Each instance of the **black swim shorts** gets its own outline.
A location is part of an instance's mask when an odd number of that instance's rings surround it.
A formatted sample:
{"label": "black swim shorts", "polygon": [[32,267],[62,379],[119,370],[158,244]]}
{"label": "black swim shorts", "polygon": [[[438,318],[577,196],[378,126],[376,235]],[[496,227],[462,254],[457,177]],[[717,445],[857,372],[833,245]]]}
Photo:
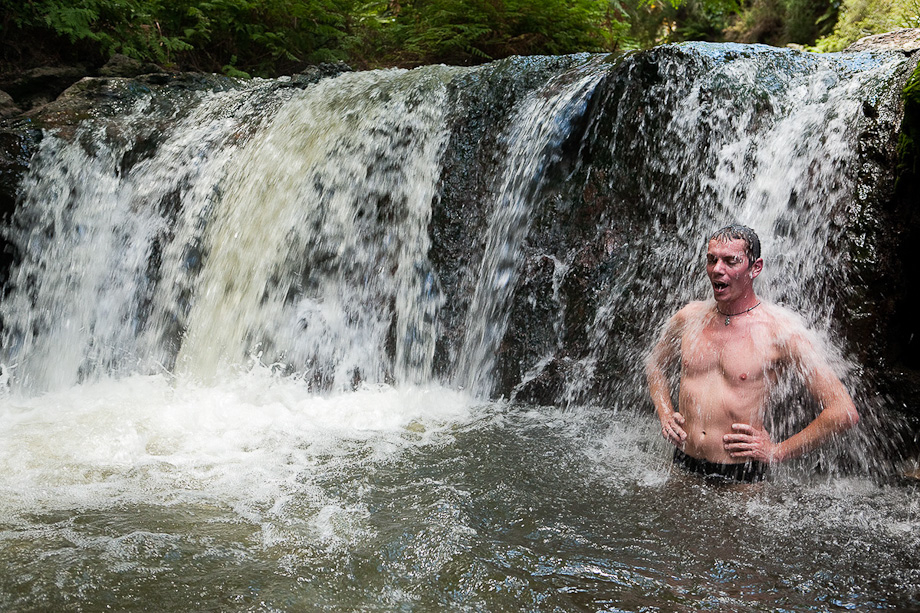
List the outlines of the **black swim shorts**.
{"label": "black swim shorts", "polygon": [[712,479],[750,483],[762,481],[766,478],[767,464],[755,461],[731,464],[717,463],[698,459],[686,454],[679,449],[675,449],[673,459],[674,464],[691,473],[699,475],[707,479]]}

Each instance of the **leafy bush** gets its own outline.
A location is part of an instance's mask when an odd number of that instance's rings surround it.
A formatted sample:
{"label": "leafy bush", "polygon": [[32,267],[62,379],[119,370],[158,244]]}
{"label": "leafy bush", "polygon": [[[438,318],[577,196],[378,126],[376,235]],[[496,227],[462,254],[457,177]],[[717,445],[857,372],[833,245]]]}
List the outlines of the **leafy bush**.
{"label": "leafy bush", "polygon": [[839,11],[839,0],[830,1],[826,0],[784,0],[785,15],[784,32],[786,41],[804,45],[812,45],[820,37],[830,33]]}
{"label": "leafy bush", "polygon": [[170,9],[162,13],[167,31],[178,35],[195,50],[184,58],[188,64],[203,69],[215,66],[236,67],[262,74],[274,72],[283,67],[291,68],[308,63],[346,59],[342,45],[348,14],[341,9],[348,4],[331,0],[177,0],[170,3]]}
{"label": "leafy bush", "polygon": [[218,71],[236,75],[271,75],[301,69],[305,64],[341,60],[355,61],[362,66],[439,62],[474,63],[514,54],[554,54],[611,49],[622,45],[628,23],[616,0],[402,0],[278,0],[26,0],[0,0],[4,15],[0,37],[6,58],[23,57],[23,51],[44,44],[45,56],[53,56],[65,48],[103,61],[115,53],[176,68]]}
{"label": "leafy bush", "polygon": [[[141,0],[84,0],[77,2],[62,0],[33,0],[23,4],[21,9],[16,15],[16,24],[23,29],[35,30],[46,29],[73,44],[80,42],[90,42],[104,56],[121,53],[133,58],[168,63],[173,53],[190,49],[190,45],[179,37],[164,35],[155,13],[162,8],[159,1],[152,2]],[[8,29],[4,28],[4,34],[9,35]]]}
{"label": "leafy bush", "polygon": [[761,43],[782,46],[792,43],[805,46],[813,44],[818,37],[829,33],[836,19],[840,0],[754,0],[741,7],[734,21],[726,30],[726,37],[730,40],[747,43]]}
{"label": "leafy bush", "polygon": [[141,61],[184,70],[220,71],[235,76],[270,76],[298,71],[310,63],[345,60],[360,68],[435,63],[473,64],[516,54],[559,54],[641,47],[681,40],[733,40],[781,45],[791,42],[809,44],[836,25],[832,33],[818,41],[816,50],[838,50],[860,37],[902,26],[920,26],[920,0],[0,0],[0,70],[73,60],[99,65],[118,52]]}
{"label": "leafy bush", "polygon": [[435,61],[466,64],[476,63],[515,54],[559,54],[586,51],[599,51],[616,47],[623,37],[628,26],[610,0],[408,0],[402,4],[390,2],[379,6],[375,23],[366,17],[364,21],[384,42],[388,61],[399,64],[417,64]]}
{"label": "leafy bush", "polygon": [[831,34],[820,39],[815,45],[814,50],[825,52],[840,51],[859,39],[869,35],[883,33],[902,27],[920,27],[920,0],[843,0],[839,18]]}
{"label": "leafy bush", "polygon": [[345,59],[344,47],[350,4],[340,0],[75,0],[1,0],[7,16],[2,31],[4,45],[29,45],[50,33],[58,40],[51,41],[49,47],[65,42],[104,59],[116,53],[166,66],[235,72],[251,71],[257,74],[267,74],[314,62]]}

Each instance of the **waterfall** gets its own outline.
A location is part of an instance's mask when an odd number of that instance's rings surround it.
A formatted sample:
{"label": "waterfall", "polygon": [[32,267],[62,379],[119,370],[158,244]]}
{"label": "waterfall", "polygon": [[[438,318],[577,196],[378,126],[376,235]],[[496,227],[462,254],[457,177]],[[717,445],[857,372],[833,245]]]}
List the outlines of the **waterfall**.
{"label": "waterfall", "polygon": [[[180,367],[201,376],[212,376],[223,359],[235,364],[241,355],[261,353],[300,369],[314,369],[312,377],[330,377],[339,389],[357,377],[379,382],[391,377],[407,383],[429,378],[437,298],[425,286],[432,273],[428,258],[427,230],[441,156],[446,141],[445,84],[452,70],[436,68],[420,74],[382,72],[352,74],[321,83],[288,101],[254,139],[235,154],[203,246],[206,262],[199,278],[179,358]],[[395,356],[391,365],[384,354],[392,317],[395,322]]]}
{"label": "waterfall", "polygon": [[[591,280],[596,284],[597,307],[592,321],[586,328],[588,346],[566,385],[565,398],[584,399],[611,373],[635,372],[630,383],[618,389],[642,390],[641,374],[636,369],[660,324],[686,302],[710,297],[703,261],[706,238],[718,227],[739,222],[760,232],[766,266],[758,281],[758,294],[800,312],[814,329],[832,331],[843,288],[860,280],[849,276],[840,246],[846,233],[862,223],[880,175],[879,162],[864,157],[866,133],[876,133],[876,147],[891,149],[898,122],[897,82],[905,58],[897,56],[839,54],[820,56],[758,46],[689,44],[681,46],[682,54],[630,65],[630,84],[611,86],[587,130],[584,159],[593,160],[577,174],[612,203],[601,217],[604,234],[597,235],[609,265]],[[637,395],[616,393],[617,404],[636,404]],[[613,340],[624,335],[644,342],[622,344]],[[574,249],[560,259],[569,263],[580,253]],[[609,155],[600,165],[592,161]]]}
{"label": "waterfall", "polygon": [[484,252],[465,326],[465,334],[461,355],[465,357],[457,378],[467,388],[481,395],[488,395],[494,382],[492,378],[496,352],[505,332],[509,313],[509,299],[515,287],[523,246],[530,224],[534,201],[544,184],[547,169],[558,161],[560,144],[572,133],[572,123],[583,115],[591,93],[603,74],[598,70],[590,70],[574,79],[567,74],[552,81],[529,95],[516,110],[503,136],[507,151],[500,170],[494,205],[486,231]]}
{"label": "waterfall", "polygon": [[[42,142],[23,185],[17,223],[22,227],[19,244],[26,255],[12,282],[20,288],[1,305],[6,331],[7,368],[13,368],[25,389],[61,389],[87,378],[161,370],[172,367],[171,351],[178,338],[160,338],[167,323],[180,317],[196,267],[195,243],[199,241],[227,159],[257,116],[262,97],[248,90],[215,93],[192,97],[193,109],[166,141],[151,154],[137,151],[137,143],[150,143],[158,127],[157,101],[148,95],[138,99],[116,124],[86,122],[69,141],[50,133]],[[158,284],[161,271],[173,266],[181,272]]]}
{"label": "waterfall", "polygon": [[[909,463],[892,454],[891,411],[872,389],[872,366],[858,351],[882,318],[872,310],[891,297],[867,291],[862,282],[895,251],[877,243],[888,227],[903,82],[917,61],[898,53],[816,54],[758,46],[693,43],[619,55],[512,58],[472,68],[439,66],[259,80],[169,75],[87,81],[20,127],[31,157],[3,238],[15,258],[0,306],[0,610],[218,610],[222,611],[399,610],[647,610],[665,602],[680,610],[783,610],[868,609],[917,610],[920,527],[915,483],[904,485]],[[757,293],[798,313],[814,331],[856,400],[861,416],[858,428],[806,456],[777,466],[764,484],[711,486],[675,467],[651,410],[641,364],[662,323],[687,301],[709,298],[704,261],[706,236],[731,221],[752,225],[762,237],[766,271],[757,278]],[[780,389],[764,423],[779,439],[796,430],[816,412],[792,382]]]}
{"label": "waterfall", "polygon": [[257,363],[302,379],[314,390],[348,390],[360,384],[447,382],[479,394],[568,403],[613,396],[615,405],[640,402],[642,384],[632,374],[656,326],[681,303],[706,295],[700,256],[703,236],[729,220],[745,223],[760,231],[768,261],[761,288],[767,298],[798,308],[818,329],[832,327],[837,287],[848,282],[838,246],[871,189],[871,159],[862,156],[864,133],[873,132],[875,147],[886,148],[896,130],[897,88],[909,62],[902,55],[877,53],[818,55],[756,46],[689,44],[618,57],[516,58],[476,68],[433,67],[344,74],[304,86],[257,80],[175,94],[143,90],[123,109],[44,136],[21,186],[19,209],[7,234],[23,254],[2,305],[4,371],[21,390],[58,390],[88,380],[134,373],[168,372],[206,382]]}

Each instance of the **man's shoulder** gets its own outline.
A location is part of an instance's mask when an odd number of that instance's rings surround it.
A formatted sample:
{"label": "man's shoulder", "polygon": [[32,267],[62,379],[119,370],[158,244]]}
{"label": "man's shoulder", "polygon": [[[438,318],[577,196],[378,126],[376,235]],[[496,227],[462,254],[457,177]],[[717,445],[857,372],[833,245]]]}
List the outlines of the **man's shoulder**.
{"label": "man's shoulder", "polygon": [[761,320],[768,330],[774,342],[788,350],[799,350],[816,343],[815,333],[808,325],[800,314],[786,306],[764,301],[760,310]]}
{"label": "man's shoulder", "polygon": [[761,304],[760,310],[762,315],[766,316],[770,324],[785,330],[791,331],[807,329],[807,325],[801,315],[795,311],[785,306],[764,300]]}
{"label": "man's shoulder", "polygon": [[688,328],[693,328],[699,325],[705,319],[706,315],[714,310],[714,301],[693,301],[686,304],[669,318],[666,325],[666,329],[677,335],[683,335]]}

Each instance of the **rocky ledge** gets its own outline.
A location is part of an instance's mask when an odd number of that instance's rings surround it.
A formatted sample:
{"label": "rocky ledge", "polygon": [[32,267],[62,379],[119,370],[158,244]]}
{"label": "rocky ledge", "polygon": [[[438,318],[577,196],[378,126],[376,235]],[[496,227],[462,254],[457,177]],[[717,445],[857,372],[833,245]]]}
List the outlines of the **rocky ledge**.
{"label": "rocky ledge", "polygon": [[912,53],[920,49],[920,28],[904,28],[885,33],[866,37],[854,43],[845,50],[847,52],[855,52],[875,50],[880,51],[901,51],[907,53]]}

